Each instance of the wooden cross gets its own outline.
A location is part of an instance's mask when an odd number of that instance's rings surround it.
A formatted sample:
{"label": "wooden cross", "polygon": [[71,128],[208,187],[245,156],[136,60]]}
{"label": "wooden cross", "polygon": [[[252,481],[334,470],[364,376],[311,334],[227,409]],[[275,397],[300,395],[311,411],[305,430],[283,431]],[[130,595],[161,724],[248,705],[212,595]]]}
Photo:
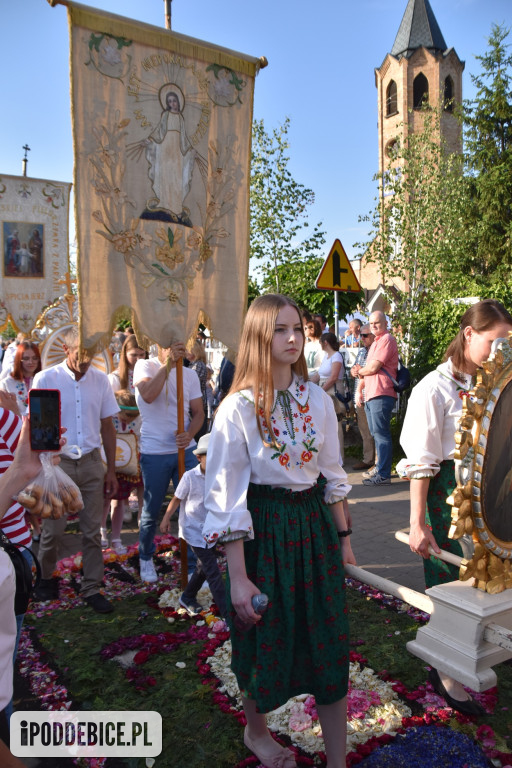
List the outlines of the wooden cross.
{"label": "wooden cross", "polygon": [[66,272],[58,282],[58,284],[62,284],[66,285],[67,292],[68,294],[72,294],[72,292],[71,288],[72,284],[77,282],[77,280],[73,278],[71,278],[69,272]]}
{"label": "wooden cross", "polygon": [[77,279],[71,278],[69,272],[66,272],[58,282],[58,284],[62,284],[66,286],[66,291],[65,298],[68,304],[70,317],[73,321],[73,305],[74,295],[71,287],[73,283],[77,283]]}

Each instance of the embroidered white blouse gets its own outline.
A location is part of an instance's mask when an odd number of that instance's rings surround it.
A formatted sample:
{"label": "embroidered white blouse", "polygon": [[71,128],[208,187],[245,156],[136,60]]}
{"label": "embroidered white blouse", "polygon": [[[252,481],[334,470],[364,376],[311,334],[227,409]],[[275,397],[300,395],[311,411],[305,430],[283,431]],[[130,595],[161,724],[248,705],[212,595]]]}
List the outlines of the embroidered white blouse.
{"label": "embroidered white blouse", "polygon": [[[251,516],[247,506],[247,491],[249,483],[280,487],[296,491],[304,490],[314,485],[320,472],[327,480],[324,496],[325,502],[329,504],[344,499],[351,489],[340,457],[336,416],[331,398],[318,386],[295,377],[286,392],[276,392],[271,417],[273,430],[279,442],[279,447],[265,447],[257,428],[252,390],[246,390],[229,396],[222,401],[214,421],[209,444],[206,472],[205,504],[208,514],[202,531],[207,544],[227,538],[254,538]],[[264,436],[269,434],[263,421]]]}
{"label": "embroidered white blouse", "polygon": [[400,441],[407,458],[400,461],[397,466],[398,473],[409,478],[433,477],[438,473],[441,461],[453,459],[455,451],[455,435],[461,415],[463,399],[474,384],[469,374],[454,372],[450,359],[423,378],[413,389],[407,405],[407,410],[401,434]]}
{"label": "embroidered white blouse", "polygon": [[[136,434],[139,439],[140,437],[141,425],[141,418],[140,414],[127,425],[122,423],[120,419],[114,416],[114,424],[117,433],[123,433],[127,430]],[[120,390],[121,390],[121,383],[118,369],[108,374],[108,378],[114,394]],[[137,393],[133,384],[133,369],[128,369],[128,390],[133,394]]]}
{"label": "embroidered white blouse", "polygon": [[0,389],[16,396],[19,413],[22,417],[28,413],[29,406],[28,395],[30,389],[32,385],[32,380],[31,378],[28,387],[24,379],[20,381],[9,375],[0,382]]}
{"label": "embroidered white blouse", "polygon": [[311,371],[317,370],[321,363],[324,354],[319,340],[313,340],[311,341],[306,341],[304,348],[304,354],[308,368],[308,372]]}

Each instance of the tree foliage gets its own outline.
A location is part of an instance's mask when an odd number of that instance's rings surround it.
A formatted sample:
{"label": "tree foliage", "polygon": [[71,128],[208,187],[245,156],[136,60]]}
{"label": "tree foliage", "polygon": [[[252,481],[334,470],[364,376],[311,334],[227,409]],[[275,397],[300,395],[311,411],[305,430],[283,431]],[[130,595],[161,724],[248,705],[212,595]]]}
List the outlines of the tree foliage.
{"label": "tree foliage", "polygon": [[[281,292],[292,297],[302,309],[308,309],[311,313],[325,314],[331,326],[334,320],[334,301],[333,292],[315,289],[315,280],[319,273],[325,260],[323,256],[319,257],[310,256],[307,260],[297,259],[281,264],[277,267]],[[338,303],[339,317],[342,318],[353,313],[359,304],[363,302],[363,292],[358,293],[338,292]],[[269,274],[263,278],[263,291],[274,291],[273,275]]]}
{"label": "tree foliage", "polygon": [[459,292],[461,275],[460,262],[465,259],[465,241],[467,233],[463,224],[468,198],[468,188],[462,170],[462,157],[448,152],[440,135],[440,110],[425,107],[423,111],[423,128],[421,132],[409,133],[404,141],[398,135],[393,145],[390,170],[378,175],[379,195],[374,211],[365,220],[371,222],[370,241],[363,244],[367,260],[378,264],[386,285],[391,285],[398,278],[406,282],[408,289],[402,292],[393,312],[393,324],[400,327],[409,353],[413,352],[411,341],[414,326],[422,309],[429,305],[434,295],[440,298]]}
{"label": "tree foliage", "polygon": [[305,259],[312,254],[316,254],[326,241],[319,222],[310,233],[307,210],[314,203],[314,192],[295,180],[290,172],[287,152],[289,148],[288,135],[290,121],[287,117],[285,122],[270,134],[265,130],[263,119],[254,121],[251,163],[251,217],[250,254],[252,259],[261,263],[256,269],[269,281],[269,268],[273,273],[276,292],[281,290],[278,267],[293,259]]}
{"label": "tree foliage", "polygon": [[[326,315],[331,321],[334,316],[334,302],[332,293],[315,289],[315,282],[325,258],[322,252],[326,239],[320,222],[311,228],[308,219],[308,210],[315,198],[313,191],[294,179],[289,168],[288,151],[290,147],[288,137],[290,122],[288,117],[282,125],[268,133],[265,128],[263,120],[254,120],[251,167],[251,215],[250,244],[251,266],[257,275],[263,292],[277,291],[289,295],[303,308]],[[361,294],[339,293],[340,316],[351,313],[361,299]]]}
{"label": "tree foliage", "polygon": [[481,62],[482,72],[478,75],[472,75],[472,81],[477,89],[475,99],[465,102],[464,117],[467,168],[472,192],[471,226],[474,236],[474,251],[476,268],[482,276],[496,283],[495,278],[509,279],[512,260],[512,58],[509,45],[505,43],[510,31],[493,24],[486,54],[475,57]]}

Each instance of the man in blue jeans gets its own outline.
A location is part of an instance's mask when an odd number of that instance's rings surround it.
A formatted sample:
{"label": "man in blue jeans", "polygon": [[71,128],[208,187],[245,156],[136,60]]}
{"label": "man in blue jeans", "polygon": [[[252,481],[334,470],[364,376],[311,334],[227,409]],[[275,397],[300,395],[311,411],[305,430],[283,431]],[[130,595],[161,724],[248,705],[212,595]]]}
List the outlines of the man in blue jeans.
{"label": "man in blue jeans", "polygon": [[387,485],[391,483],[392,441],[390,426],[391,416],[396,404],[397,396],[391,379],[396,379],[398,367],[398,348],[396,340],[388,331],[386,318],[383,312],[373,312],[370,316],[370,329],[376,339],[370,348],[365,366],[353,366],[352,371],[363,380],[366,413],[370,431],[374,439],[377,462],[375,473],[370,477],[363,480],[363,484],[367,486]]}
{"label": "man in blue jeans", "polygon": [[179,341],[166,349],[158,347],[158,357],[138,361],[135,366],[133,380],[136,393],[136,400],[141,416],[140,450],[142,455],[140,461],[144,487],[144,500],[140,523],[139,542],[139,559],[141,580],[154,583],[158,580],[153,561],[153,555],[155,551],[154,538],[160,511],[171,480],[176,489],[179,481],[178,468],[178,449],[185,448],[185,469],[191,469],[198,463],[192,452],[196,444],[193,436],[198,432],[204,421],[204,411],[200,383],[197,374],[189,368],[183,367],[183,404],[185,419],[185,431],[177,435],[177,409],[176,361],[185,356],[185,345]]}

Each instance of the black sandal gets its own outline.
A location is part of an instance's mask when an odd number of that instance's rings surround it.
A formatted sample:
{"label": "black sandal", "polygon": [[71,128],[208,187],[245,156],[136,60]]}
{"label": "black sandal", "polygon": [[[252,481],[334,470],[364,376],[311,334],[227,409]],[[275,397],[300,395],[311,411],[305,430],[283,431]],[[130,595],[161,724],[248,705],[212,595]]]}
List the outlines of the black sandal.
{"label": "black sandal", "polygon": [[487,714],[484,708],[477,702],[471,698],[464,700],[458,700],[453,698],[446,690],[440,678],[437,670],[433,668],[429,671],[428,678],[434,689],[439,695],[445,699],[447,704],[453,709],[465,715],[475,717],[482,716]]}

